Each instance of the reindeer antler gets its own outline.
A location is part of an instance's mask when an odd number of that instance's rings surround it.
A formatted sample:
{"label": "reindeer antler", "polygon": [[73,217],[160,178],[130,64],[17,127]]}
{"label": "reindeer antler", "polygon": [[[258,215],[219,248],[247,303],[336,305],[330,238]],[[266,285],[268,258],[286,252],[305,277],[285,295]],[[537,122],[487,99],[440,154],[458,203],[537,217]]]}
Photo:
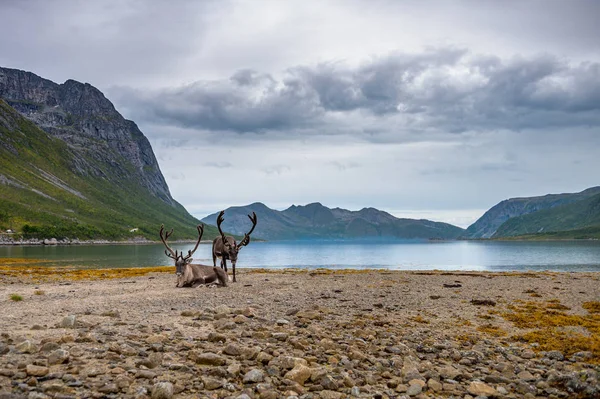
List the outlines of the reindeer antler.
{"label": "reindeer antler", "polygon": [[162,223],[160,228],[159,233],[161,240],[165,246],[166,247],[165,254],[169,257],[173,259],[177,259],[178,256],[177,253],[172,250],[166,242],[173,232],[173,229],[170,230],[170,232],[164,232],[164,223],[163,225]]}
{"label": "reindeer antler", "polygon": [[225,235],[222,230],[221,228],[221,224],[224,220],[223,216],[225,211],[223,209],[219,214],[217,218],[217,224],[218,230],[221,236],[224,243],[225,243],[226,240]]}
{"label": "reindeer antler", "polygon": [[244,237],[238,246],[240,247],[248,245],[250,241],[250,235],[253,231],[256,226],[257,222],[257,217],[255,213],[256,212],[253,212],[253,216],[247,215],[248,216],[252,223],[252,227],[248,233],[246,233]]}
{"label": "reindeer antler", "polygon": [[190,258],[196,250],[200,244],[203,233],[204,226],[205,225],[201,224],[197,226],[197,228],[199,236],[196,243],[195,247],[191,250],[188,251],[188,255],[187,255],[182,259],[186,260]]}

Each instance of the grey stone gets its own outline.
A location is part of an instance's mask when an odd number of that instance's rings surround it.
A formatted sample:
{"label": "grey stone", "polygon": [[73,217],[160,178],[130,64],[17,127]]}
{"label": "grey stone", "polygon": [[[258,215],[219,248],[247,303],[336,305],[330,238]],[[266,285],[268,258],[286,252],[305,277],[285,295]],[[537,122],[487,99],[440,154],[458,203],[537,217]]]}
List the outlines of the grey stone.
{"label": "grey stone", "polygon": [[61,364],[65,363],[69,360],[69,356],[70,356],[69,352],[63,349],[57,349],[48,355],[48,364],[51,365]]}
{"label": "grey stone", "polygon": [[243,378],[243,383],[255,383],[262,382],[264,379],[264,373],[262,370],[258,369],[252,369],[245,374]]}
{"label": "grey stone", "polygon": [[28,340],[25,340],[16,345],[15,348],[18,352],[25,353],[33,354],[38,352],[38,348],[35,344]]}
{"label": "grey stone", "polygon": [[171,399],[174,393],[173,384],[170,382],[159,382],[154,384],[151,391],[151,399]]}
{"label": "grey stone", "polygon": [[77,319],[76,315],[70,315],[65,317],[64,317],[59,326],[62,328],[75,328]]}
{"label": "grey stone", "polygon": [[422,391],[422,386],[419,384],[413,384],[409,386],[406,392],[406,394],[410,396],[414,396],[419,395]]}

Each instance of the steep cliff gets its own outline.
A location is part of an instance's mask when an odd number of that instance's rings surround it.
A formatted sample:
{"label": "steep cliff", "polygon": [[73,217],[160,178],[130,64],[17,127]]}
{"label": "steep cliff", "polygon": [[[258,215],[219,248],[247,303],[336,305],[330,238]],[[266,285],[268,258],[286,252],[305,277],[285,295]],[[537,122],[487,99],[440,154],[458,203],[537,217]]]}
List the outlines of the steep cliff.
{"label": "steep cliff", "polygon": [[[126,238],[138,234],[156,240],[158,227],[163,223],[176,229],[179,238],[193,238],[196,234],[195,225],[199,222],[172,198],[148,140],[133,122],[123,118],[99,90],[90,85],[70,80],[62,84],[57,84],[29,72],[0,67],[0,228],[24,229],[32,235],[67,235],[80,238]],[[209,227],[206,232],[207,239],[215,235],[215,230]]]}
{"label": "steep cliff", "polygon": [[75,171],[82,175],[89,175],[118,182],[124,179],[134,179],[158,198],[169,204],[175,205],[157,162],[149,142],[134,122],[124,119],[100,91],[89,84],[68,80],[62,84],[57,84],[32,73],[8,68],[0,68],[0,98],[4,99],[8,104],[45,131],[65,142],[76,153]]}

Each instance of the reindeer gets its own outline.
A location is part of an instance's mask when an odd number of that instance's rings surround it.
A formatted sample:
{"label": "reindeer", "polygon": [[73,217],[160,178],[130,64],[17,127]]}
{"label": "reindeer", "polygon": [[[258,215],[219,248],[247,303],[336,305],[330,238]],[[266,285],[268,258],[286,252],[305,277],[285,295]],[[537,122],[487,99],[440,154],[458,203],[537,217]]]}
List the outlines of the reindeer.
{"label": "reindeer", "polygon": [[249,232],[245,234],[245,235],[238,245],[232,236],[225,236],[221,229],[221,224],[224,220],[223,215],[225,211],[221,211],[217,218],[217,225],[220,235],[221,236],[214,239],[212,248],[213,266],[216,267],[216,259],[221,257],[221,267],[227,274],[227,265],[226,260],[230,260],[232,264],[233,274],[233,282],[236,282],[236,278],[235,267],[239,250],[250,242],[250,235],[253,231],[257,223],[257,217],[254,211],[252,216],[248,215],[248,216],[252,223],[252,227]]}
{"label": "reindeer", "polygon": [[202,284],[207,284],[216,282],[223,286],[227,286],[228,278],[226,272],[219,268],[206,265],[196,264],[191,264],[193,254],[197,249],[203,235],[204,225],[198,225],[197,228],[199,236],[195,246],[193,250],[189,250],[187,255],[183,256],[183,252],[173,251],[166,242],[173,232],[173,228],[168,232],[164,232],[164,225],[161,225],[159,233],[161,240],[166,247],[165,254],[170,258],[175,260],[177,283],[176,287],[197,287]]}

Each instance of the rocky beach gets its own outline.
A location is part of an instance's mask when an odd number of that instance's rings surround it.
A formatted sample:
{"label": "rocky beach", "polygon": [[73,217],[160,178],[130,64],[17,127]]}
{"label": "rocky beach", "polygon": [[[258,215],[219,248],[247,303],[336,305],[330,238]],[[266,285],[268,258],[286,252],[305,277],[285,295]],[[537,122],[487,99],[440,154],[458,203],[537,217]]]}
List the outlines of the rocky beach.
{"label": "rocky beach", "polygon": [[130,272],[38,273],[9,265],[0,270],[0,398],[314,398],[600,398],[600,273],[526,273],[288,270],[279,271],[238,269],[238,282],[226,287],[175,288],[175,275],[169,268]]}

